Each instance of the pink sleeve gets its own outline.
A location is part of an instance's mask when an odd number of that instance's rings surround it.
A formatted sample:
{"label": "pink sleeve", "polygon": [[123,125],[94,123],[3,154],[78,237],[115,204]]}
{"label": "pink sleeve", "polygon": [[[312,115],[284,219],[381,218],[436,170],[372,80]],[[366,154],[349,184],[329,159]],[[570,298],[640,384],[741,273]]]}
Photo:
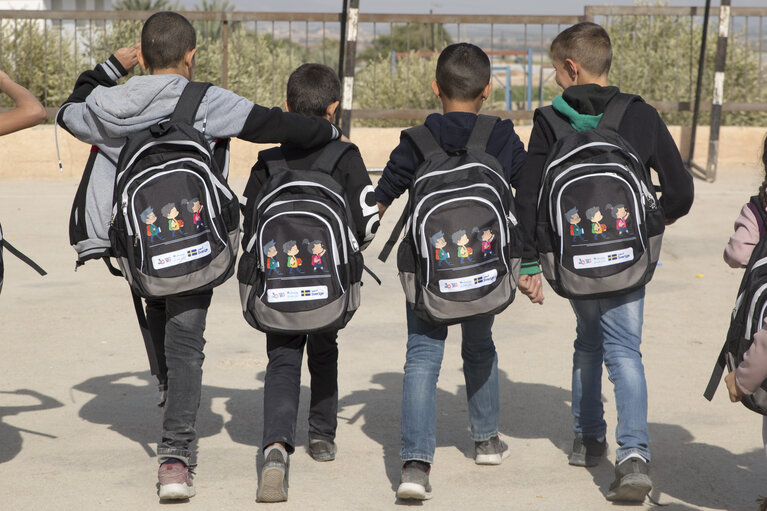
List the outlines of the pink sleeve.
{"label": "pink sleeve", "polygon": [[754,248],[758,242],[760,237],[757,221],[753,213],[747,205],[744,205],[738,218],[736,219],[734,227],[735,231],[731,236],[724,250],[724,259],[727,264],[734,268],[746,267]]}
{"label": "pink sleeve", "polygon": [[762,328],[755,335],[751,346],[744,354],[743,360],[737,368],[735,378],[737,384],[741,391],[747,394],[753,394],[767,377],[767,320]]}

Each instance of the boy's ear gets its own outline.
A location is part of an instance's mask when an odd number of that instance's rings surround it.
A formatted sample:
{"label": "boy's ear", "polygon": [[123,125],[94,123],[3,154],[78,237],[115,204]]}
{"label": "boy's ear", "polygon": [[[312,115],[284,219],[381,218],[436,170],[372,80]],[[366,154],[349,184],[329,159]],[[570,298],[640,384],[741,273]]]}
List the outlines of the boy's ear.
{"label": "boy's ear", "polygon": [[488,99],[492,88],[492,82],[489,82],[483,90],[482,94],[481,95],[483,101]]}
{"label": "boy's ear", "polygon": [[340,103],[339,101],[335,101],[328,105],[328,106],[326,110],[326,117],[329,119],[333,119],[335,115],[337,109]]}
{"label": "boy's ear", "polygon": [[287,101],[287,99],[284,103],[284,108],[286,112],[291,112],[291,110]]}
{"label": "boy's ear", "polygon": [[567,57],[564,62],[564,67],[570,78],[574,81],[576,81],[580,71],[580,67],[578,63],[573,60]]}
{"label": "boy's ear", "polygon": [[439,98],[441,97],[441,94],[438,83],[437,83],[436,79],[431,82],[431,87],[434,94]]}
{"label": "boy's ear", "polygon": [[145,59],[142,52],[141,48],[139,47],[137,51],[137,56],[138,62],[142,70],[147,70],[148,67]]}
{"label": "boy's ear", "polygon": [[194,66],[195,60],[195,55],[197,51],[197,48],[194,48],[194,49],[187,51],[184,57],[184,63],[187,68],[191,70]]}

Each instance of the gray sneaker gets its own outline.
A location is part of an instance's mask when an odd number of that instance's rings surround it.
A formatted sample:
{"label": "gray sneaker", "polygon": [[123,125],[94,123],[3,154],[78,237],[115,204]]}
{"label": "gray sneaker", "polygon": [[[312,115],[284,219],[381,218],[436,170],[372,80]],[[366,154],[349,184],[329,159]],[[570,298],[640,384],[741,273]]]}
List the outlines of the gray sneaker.
{"label": "gray sneaker", "polygon": [[310,436],[309,439],[309,454],[314,460],[322,462],[334,461],[337,450],[336,444],[334,442],[318,438],[314,438]]}
{"label": "gray sneaker", "polygon": [[632,457],[623,461],[615,467],[615,478],[608,491],[606,497],[607,501],[636,502],[643,502],[648,493],[652,490],[652,483],[649,477],[649,470],[648,463],[643,459]]}
{"label": "gray sneaker", "polygon": [[288,497],[288,470],[289,462],[283,454],[281,450],[277,448],[273,448],[268,451],[261,470],[260,485],[257,492],[257,502],[279,502],[286,501]]}
{"label": "gray sneaker", "polygon": [[607,447],[607,443],[604,438],[601,442],[593,437],[574,438],[572,451],[568,458],[569,464],[574,466],[589,467],[597,466],[606,453]]}
{"label": "gray sneaker", "polygon": [[406,499],[427,500],[432,498],[432,489],[429,480],[430,464],[419,460],[410,460],[404,463],[401,473],[399,485],[397,491],[397,497],[401,499]]}
{"label": "gray sneaker", "polygon": [[501,464],[503,460],[510,456],[509,446],[496,435],[496,436],[484,441],[479,442],[475,442],[475,463],[481,465],[497,465]]}

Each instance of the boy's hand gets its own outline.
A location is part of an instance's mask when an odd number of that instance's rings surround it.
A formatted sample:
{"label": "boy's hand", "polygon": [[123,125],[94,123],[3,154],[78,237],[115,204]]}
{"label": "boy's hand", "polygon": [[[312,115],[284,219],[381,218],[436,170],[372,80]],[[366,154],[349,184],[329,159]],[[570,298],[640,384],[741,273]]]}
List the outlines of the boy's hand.
{"label": "boy's hand", "polygon": [[730,373],[725,376],[725,381],[728,391],[731,402],[736,402],[741,401],[744,394],[742,393],[736,383],[735,378],[735,371],[731,371]]}
{"label": "boy's hand", "polygon": [[541,273],[531,275],[524,275],[520,276],[518,284],[519,289],[529,298],[532,303],[543,304],[544,298],[542,288]]}
{"label": "boy's hand", "polygon": [[339,138],[340,141],[343,142],[347,143],[351,143],[351,141],[348,137],[343,134],[341,134]]}
{"label": "boy's hand", "polygon": [[138,50],[140,47],[140,42],[130,47],[121,48],[115,51],[114,55],[126,71],[130,72],[138,63]]}
{"label": "boy's hand", "polygon": [[0,92],[4,92],[6,84],[10,81],[11,81],[10,77],[3,71],[0,71]]}

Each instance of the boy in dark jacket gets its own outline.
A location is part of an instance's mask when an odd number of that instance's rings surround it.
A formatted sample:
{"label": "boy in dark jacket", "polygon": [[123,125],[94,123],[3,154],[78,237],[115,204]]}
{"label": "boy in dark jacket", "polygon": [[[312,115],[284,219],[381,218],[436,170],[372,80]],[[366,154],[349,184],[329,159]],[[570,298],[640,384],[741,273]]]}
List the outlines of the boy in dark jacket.
{"label": "boy in dark jacket", "polygon": [[[299,402],[301,369],[304,346],[307,350],[309,371],[311,375],[311,392],[309,418],[309,453],[316,461],[333,461],[336,453],[335,436],[336,432],[338,399],[337,365],[338,357],[337,330],[312,334],[290,335],[266,334],[268,362],[264,386],[263,437],[264,461],[257,498],[261,502],[286,501],[288,496],[288,456],[295,451],[295,432]],[[339,77],[331,68],[320,64],[304,64],[295,70],[288,79],[286,109],[305,116],[332,119],[339,104],[341,93]],[[333,170],[331,176],[342,185],[351,206],[352,219],[357,230],[354,234],[361,248],[366,247],[372,240],[378,227],[379,215],[367,169],[356,146],[350,145]],[[243,194],[245,234],[252,232],[251,218],[255,199],[271,174],[264,161],[273,150],[267,150],[260,153]],[[322,153],[322,147],[307,150],[290,143],[283,143],[279,150],[290,168],[309,169]],[[305,240],[314,256],[311,265],[315,272],[321,263],[321,245],[319,241]],[[242,242],[246,244],[249,237],[245,235]]]}
{"label": "boy in dark jacket", "polygon": [[[443,355],[448,327],[430,324],[419,318],[410,308],[406,307],[408,335],[402,402],[402,442],[401,457],[403,464],[397,496],[403,499],[431,499],[429,474],[436,446],[436,386]],[[488,57],[479,47],[465,43],[449,45],[440,55],[432,90],[441,99],[444,114],[430,114],[425,123],[441,147],[447,152],[465,148],[482,104],[490,93],[491,64]],[[472,438],[475,443],[475,463],[498,465],[509,455],[509,448],[498,436],[499,399],[497,357],[491,331],[494,316],[462,322],[462,351]],[[394,199],[407,190],[424,158],[405,135],[393,151],[376,188],[376,199],[382,214]],[[500,162],[510,183],[516,187],[519,170],[525,158],[524,148],[509,119],[495,124],[486,151]]]}
{"label": "boy in dark jacket", "polygon": [[[140,46],[120,49],[105,62],[82,74],[78,79],[73,93],[63,105],[57,116],[58,123],[78,139],[98,147],[99,155],[93,167],[94,183],[103,187],[100,198],[108,212],[111,208],[115,165],[127,137],[169,118],[186,84],[192,79],[196,51],[196,36],[194,28],[186,18],[173,12],[159,12],[149,17],[143,26]],[[165,404],[161,439],[157,450],[160,467],[158,473],[160,499],[186,499],[195,495],[192,477],[194,462],[190,445],[196,438],[195,423],[200,400],[205,321],[212,294],[207,292],[147,300],[147,317],[153,342],[164,349],[167,367],[167,399]],[[197,112],[195,127],[204,133],[212,148],[217,140],[235,136],[253,142],[291,142],[303,147],[322,145],[339,136],[339,131],[327,120],[284,113],[278,108],[267,109],[224,89],[210,86]],[[133,77],[123,85],[115,84],[137,64],[150,71],[150,75]],[[109,247],[108,237],[104,232],[102,243]]]}
{"label": "boy in dark jacket", "polygon": [[[642,502],[652,488],[648,467],[650,459],[647,419],[647,391],[640,349],[645,288],[607,299],[572,299],[571,303],[577,320],[572,379],[572,402],[575,438],[569,463],[578,466],[596,466],[606,451],[606,429],[601,398],[602,365],[604,361],[614,385],[618,415],[615,478],[606,495],[607,500]],[[565,30],[553,40],[551,47],[557,82],[564,90],[563,95],[552,100],[553,108],[577,131],[596,128],[608,102],[619,92],[617,87],[607,86],[612,53],[609,36],[601,26],[585,21]],[[628,109],[619,127],[619,133],[634,148],[645,165],[657,172],[663,193],[660,202],[668,225],[688,212],[693,202],[693,184],[671,135],[655,109],[644,102],[634,102]],[[521,171],[517,202],[521,224],[526,231],[524,257],[531,260],[538,256],[534,245],[537,210],[536,203],[546,160],[555,140],[551,128],[537,115],[528,147],[528,157]]]}

